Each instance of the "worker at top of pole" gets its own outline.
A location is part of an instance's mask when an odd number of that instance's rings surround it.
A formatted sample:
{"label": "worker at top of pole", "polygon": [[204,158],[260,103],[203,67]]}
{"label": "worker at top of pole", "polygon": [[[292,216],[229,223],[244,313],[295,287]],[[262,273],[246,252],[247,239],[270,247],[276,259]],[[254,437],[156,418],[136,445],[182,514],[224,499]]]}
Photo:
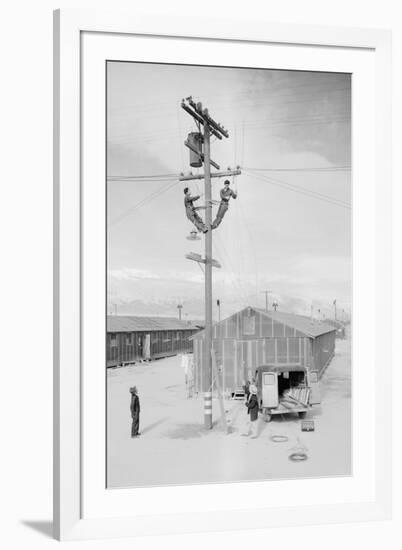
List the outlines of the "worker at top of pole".
{"label": "worker at top of pole", "polygon": [[211,226],[212,230],[218,227],[222,221],[223,218],[227,211],[229,206],[229,202],[230,198],[237,199],[237,194],[234,190],[230,189],[230,181],[225,179],[224,183],[224,187],[221,189],[220,194],[221,200],[217,214],[215,219]]}
{"label": "worker at top of pole", "polygon": [[193,203],[200,198],[200,195],[191,196],[188,186],[184,190],[184,202],[186,213],[187,218],[191,221],[200,232],[207,233],[208,229],[199,215],[196,210]]}

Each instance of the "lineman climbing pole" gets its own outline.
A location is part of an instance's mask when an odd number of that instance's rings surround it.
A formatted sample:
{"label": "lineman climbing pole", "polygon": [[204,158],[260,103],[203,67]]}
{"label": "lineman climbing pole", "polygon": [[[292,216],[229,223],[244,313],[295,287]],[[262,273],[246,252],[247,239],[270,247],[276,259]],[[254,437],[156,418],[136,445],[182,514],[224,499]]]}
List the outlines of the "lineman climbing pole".
{"label": "lineman climbing pole", "polygon": [[205,224],[209,230],[205,233],[205,259],[196,254],[188,254],[186,258],[205,264],[205,332],[203,361],[204,421],[204,426],[207,430],[212,428],[212,388],[213,384],[212,367],[212,266],[220,267],[219,263],[212,258],[212,203],[211,178],[217,178],[242,174],[240,169],[211,173],[211,165],[218,170],[220,170],[219,164],[211,160],[210,149],[210,138],[212,134],[221,141],[223,137],[228,138],[229,134],[223,126],[213,120],[208,111],[201,103],[195,103],[191,96],[181,101],[181,106],[195,121],[199,130],[199,137],[196,141],[188,139],[185,144],[190,150],[196,160],[194,167],[204,165],[204,174],[191,175],[182,175],[179,181],[186,181],[198,179],[204,179],[205,191]]}

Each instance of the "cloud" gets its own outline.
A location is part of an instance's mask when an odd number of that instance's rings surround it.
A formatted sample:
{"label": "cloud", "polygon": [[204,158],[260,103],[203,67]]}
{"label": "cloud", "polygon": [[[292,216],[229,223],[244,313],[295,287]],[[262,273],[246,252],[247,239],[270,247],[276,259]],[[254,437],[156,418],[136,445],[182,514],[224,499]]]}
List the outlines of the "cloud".
{"label": "cloud", "polygon": [[[327,200],[318,200],[312,193],[349,203],[351,190],[350,174],[342,170],[312,172],[295,168],[346,166],[350,164],[350,76],[337,74],[116,63],[108,65],[108,106],[109,124],[108,163],[109,175],[130,175],[171,174],[188,169],[188,152],[183,145],[184,136],[192,129],[190,118],[179,106],[180,99],[196,90],[198,96],[229,130],[231,139],[213,142],[212,156],[224,166],[242,164],[245,168],[236,182],[239,194],[214,237],[213,255],[223,266],[213,271],[214,299],[222,299],[224,316],[248,304],[264,307],[265,298],[261,291],[269,287],[283,309],[305,311],[313,302],[331,304],[334,298],[349,304],[351,295],[351,211]],[[131,312],[174,313],[178,300],[183,300],[192,316],[196,310],[203,316],[204,277],[199,267],[184,257],[190,250],[203,254],[203,241],[190,243],[186,238],[192,226],[185,216],[181,182],[159,195],[166,181],[137,181],[134,183],[125,181],[110,181],[108,185],[108,218],[111,223],[129,209],[130,214],[108,228],[109,299],[116,303],[126,301]],[[203,194],[203,184],[195,181],[188,184],[195,194]],[[219,183],[214,179],[213,198],[218,197]],[[256,167],[276,171],[255,171]],[[164,90],[163,102],[160,97],[161,86]]]}
{"label": "cloud", "polygon": [[285,260],[281,266],[281,269],[270,274],[270,282],[283,284],[285,282],[290,285],[319,286],[326,286],[341,284],[351,284],[351,258],[340,256],[312,256],[305,255]]}
{"label": "cloud", "polygon": [[112,279],[119,281],[127,280],[140,279],[160,279],[160,276],[153,272],[148,270],[140,269],[127,268],[125,269],[114,269],[109,271],[108,276]]}

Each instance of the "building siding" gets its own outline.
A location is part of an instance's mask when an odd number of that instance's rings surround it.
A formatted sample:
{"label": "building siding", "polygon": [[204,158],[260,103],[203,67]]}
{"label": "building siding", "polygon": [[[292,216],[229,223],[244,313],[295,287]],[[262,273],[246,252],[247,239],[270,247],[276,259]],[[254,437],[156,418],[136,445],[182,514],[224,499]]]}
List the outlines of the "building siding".
{"label": "building siding", "polygon": [[[128,363],[133,363],[147,358],[154,359],[171,356],[180,353],[193,351],[193,341],[188,339],[198,331],[194,329],[181,329],[183,330],[149,331],[127,332],[121,333],[117,332],[111,333],[107,333],[106,344],[106,348],[107,366],[110,367]],[[146,337],[149,337],[149,357],[145,357]]]}
{"label": "building siding", "polygon": [[[247,380],[251,380],[256,368],[263,364],[295,364],[304,366],[311,370],[318,370],[320,377],[333,355],[335,343],[335,332],[329,328],[329,332],[313,337],[305,334],[300,330],[272,317],[263,314],[251,308],[246,308],[215,325],[212,332],[213,336],[212,344],[215,354],[221,386],[227,392],[232,392]],[[194,335],[195,391],[210,391],[204,386],[203,375],[204,331]],[[320,330],[315,325],[315,330]]]}

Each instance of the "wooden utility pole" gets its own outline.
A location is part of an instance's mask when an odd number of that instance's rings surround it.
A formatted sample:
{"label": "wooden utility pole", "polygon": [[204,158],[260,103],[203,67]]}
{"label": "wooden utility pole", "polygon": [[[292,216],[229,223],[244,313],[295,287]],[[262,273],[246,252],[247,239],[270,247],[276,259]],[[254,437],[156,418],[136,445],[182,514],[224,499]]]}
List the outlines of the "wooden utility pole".
{"label": "wooden utility pole", "polygon": [[181,321],[182,311],[183,306],[182,304],[178,304],[177,307],[179,311],[179,321]]}
{"label": "wooden utility pole", "polygon": [[212,349],[211,352],[214,375],[217,390],[220,409],[221,420],[226,433],[230,433],[230,429],[226,415],[224,404],[224,400],[220,382],[220,373],[216,361],[215,350]]}
{"label": "wooden utility pole", "polygon": [[224,137],[230,137],[226,129],[209,116],[208,109],[202,107],[202,103],[195,103],[191,96],[182,101],[181,106],[196,121],[200,131],[202,125],[202,134],[203,152],[187,142],[184,143],[194,154],[198,155],[204,166],[204,174],[191,175],[182,175],[179,181],[186,181],[198,179],[204,179],[205,211],[205,224],[208,230],[205,234],[205,258],[201,258],[198,254],[191,253],[186,255],[187,258],[205,265],[205,327],[203,375],[204,407],[204,426],[207,430],[212,428],[212,388],[213,384],[212,361],[212,267],[220,267],[220,263],[212,258],[212,199],[211,178],[217,178],[242,174],[238,167],[235,171],[216,172],[211,175],[211,165],[219,170],[219,165],[211,161],[210,136],[213,135],[220,140]]}
{"label": "wooden utility pole", "polygon": [[334,308],[334,318],[336,322],[337,320],[337,303],[336,298],[333,302]]}
{"label": "wooden utility pole", "polygon": [[211,354],[212,344],[212,231],[211,227],[212,223],[212,196],[210,170],[210,131],[208,122],[204,121],[204,172],[205,202],[206,206],[205,215],[205,221],[208,231],[205,235],[205,319],[206,326],[205,329],[205,345],[204,394],[204,426],[207,430],[212,428],[212,358]]}
{"label": "wooden utility pole", "polygon": [[265,290],[261,292],[264,294],[265,294],[265,311],[268,312],[269,306],[268,295],[273,291],[269,290]]}

